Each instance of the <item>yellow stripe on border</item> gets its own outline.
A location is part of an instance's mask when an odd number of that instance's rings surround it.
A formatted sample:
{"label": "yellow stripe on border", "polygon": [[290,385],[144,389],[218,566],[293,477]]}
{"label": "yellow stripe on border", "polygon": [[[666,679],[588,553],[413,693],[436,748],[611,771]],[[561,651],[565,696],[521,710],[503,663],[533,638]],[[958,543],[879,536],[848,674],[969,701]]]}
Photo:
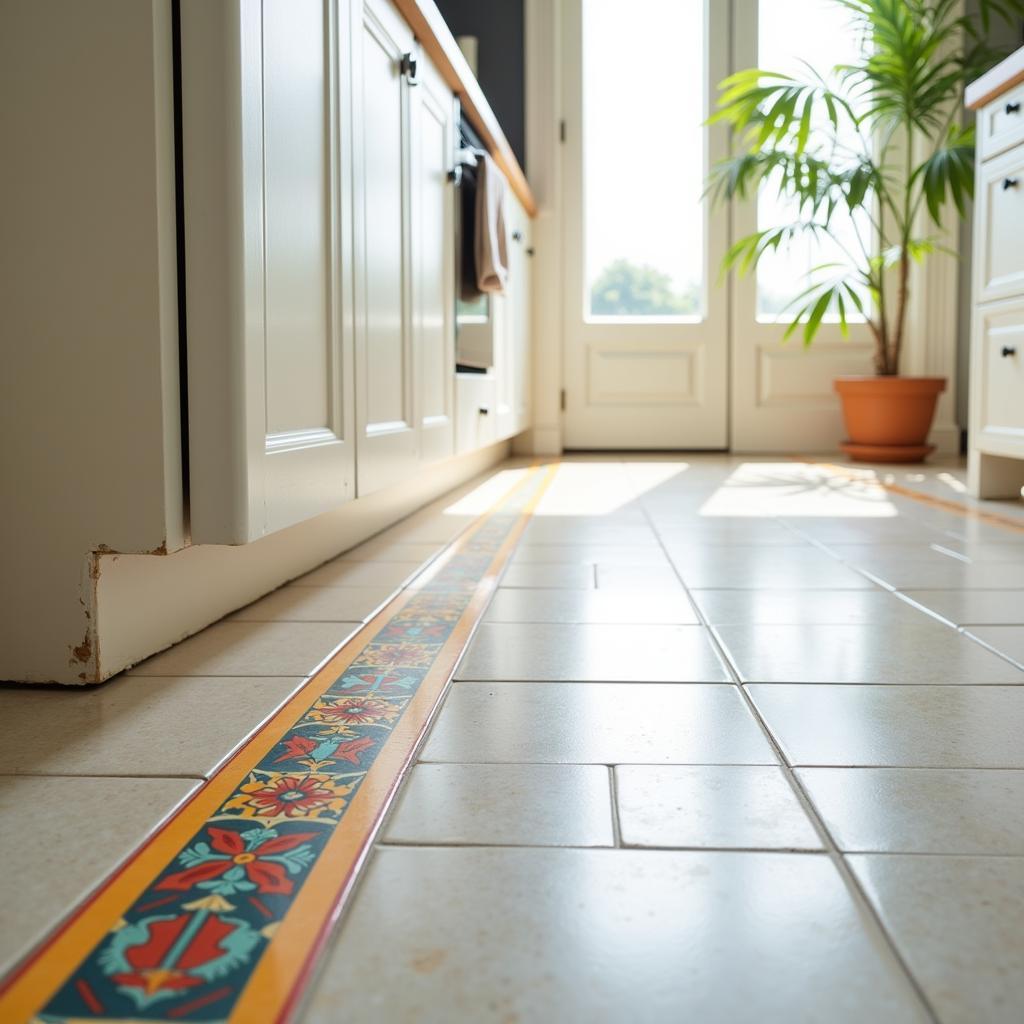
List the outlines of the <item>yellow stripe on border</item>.
{"label": "yellow stripe on border", "polygon": [[[499,579],[535,507],[557,472],[558,464],[548,464],[535,491],[519,513],[454,628],[372,765],[264,952],[228,1017],[231,1022],[280,1020],[292,1012],[315,959],[330,934],[390,802],[446,690],[458,662],[489,603]],[[533,481],[542,467],[536,464],[489,509],[353,636],[303,685],[63,924],[12,977],[0,998],[0,1022],[29,1021],[54,996],[180,850],[198,832],[313,703],[329,689],[383,627],[437,574],[514,495]],[[103,1017],[89,1017],[89,1024],[97,1024]]]}

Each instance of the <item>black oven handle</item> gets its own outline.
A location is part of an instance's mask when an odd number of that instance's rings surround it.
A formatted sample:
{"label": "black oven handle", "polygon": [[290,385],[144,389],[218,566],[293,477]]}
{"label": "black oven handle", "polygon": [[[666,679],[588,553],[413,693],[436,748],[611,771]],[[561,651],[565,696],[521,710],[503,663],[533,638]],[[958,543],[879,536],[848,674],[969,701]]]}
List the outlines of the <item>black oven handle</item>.
{"label": "black oven handle", "polygon": [[461,183],[464,167],[476,167],[478,164],[478,159],[474,150],[470,148],[461,148],[455,151],[454,160],[454,167],[448,172],[448,178],[458,187]]}

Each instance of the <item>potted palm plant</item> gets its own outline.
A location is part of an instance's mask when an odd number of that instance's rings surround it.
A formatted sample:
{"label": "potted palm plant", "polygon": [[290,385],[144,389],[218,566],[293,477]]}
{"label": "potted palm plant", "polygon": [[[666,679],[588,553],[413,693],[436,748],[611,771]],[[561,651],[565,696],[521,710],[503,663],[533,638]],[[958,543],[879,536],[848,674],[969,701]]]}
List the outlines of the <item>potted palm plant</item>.
{"label": "potted palm plant", "polygon": [[852,63],[796,76],[754,68],[723,80],[713,120],[730,124],[736,143],[733,156],[714,166],[707,188],[717,202],[757,194],[758,189],[774,189],[796,214],[792,222],[762,228],[736,241],[726,254],[723,270],[750,271],[763,256],[808,236],[827,236],[840,257],[814,268],[807,279],[795,284],[786,339],[799,330],[808,346],[826,318],[837,319],[845,338],[852,318],[863,318],[874,342],[874,376],[836,379],[849,439],[842,447],[851,457],[876,461],[917,461],[931,450],[926,441],[945,378],[900,376],[913,265],[943,249],[934,235],[951,203],[961,217],[974,187],[974,130],[960,123],[964,87],[1006,55],[985,43],[992,18],[1010,23],[1024,15],[1024,0],[979,0],[972,15],[964,14],[962,0],[831,0],[847,10],[860,53]]}

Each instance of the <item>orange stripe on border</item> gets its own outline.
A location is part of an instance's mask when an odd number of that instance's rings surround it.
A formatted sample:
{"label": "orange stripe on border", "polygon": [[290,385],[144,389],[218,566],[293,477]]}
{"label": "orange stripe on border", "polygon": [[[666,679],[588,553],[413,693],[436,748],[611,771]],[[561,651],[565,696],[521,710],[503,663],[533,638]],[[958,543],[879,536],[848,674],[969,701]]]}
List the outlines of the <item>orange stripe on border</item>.
{"label": "orange stripe on border", "polygon": [[966,518],[970,518],[1016,532],[1024,532],[1024,521],[1019,521],[1014,518],[982,510],[928,494],[900,484],[892,483],[877,478],[869,478],[860,474],[873,473],[873,470],[858,471],[852,468],[829,463],[800,460],[824,469],[829,472],[847,479],[877,485],[886,491]]}
{"label": "orange stripe on border", "polygon": [[[228,1019],[232,1022],[282,1020],[291,1013],[347,897],[394,794],[446,690],[458,662],[489,603],[501,575],[533,511],[559,468],[551,463],[477,585],[472,598],[367,774],[241,993]],[[534,465],[500,499],[331,656],[269,719],[80,906],[6,980],[0,992],[0,1021],[31,1021],[104,938],[151,883],[317,699],[328,690],[382,628],[456,555],[505,503],[534,479],[541,466]]]}

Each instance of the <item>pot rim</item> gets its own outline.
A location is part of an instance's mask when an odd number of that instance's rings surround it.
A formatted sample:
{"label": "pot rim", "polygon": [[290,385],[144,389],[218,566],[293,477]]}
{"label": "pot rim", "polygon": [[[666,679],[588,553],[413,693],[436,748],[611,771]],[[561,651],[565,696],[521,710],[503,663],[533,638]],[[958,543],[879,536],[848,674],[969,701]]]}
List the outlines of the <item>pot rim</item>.
{"label": "pot rim", "polygon": [[844,391],[865,393],[874,390],[887,393],[896,392],[906,394],[914,393],[937,394],[945,391],[949,380],[945,377],[933,376],[876,375],[845,375],[836,377],[833,381],[834,390],[841,393]]}

